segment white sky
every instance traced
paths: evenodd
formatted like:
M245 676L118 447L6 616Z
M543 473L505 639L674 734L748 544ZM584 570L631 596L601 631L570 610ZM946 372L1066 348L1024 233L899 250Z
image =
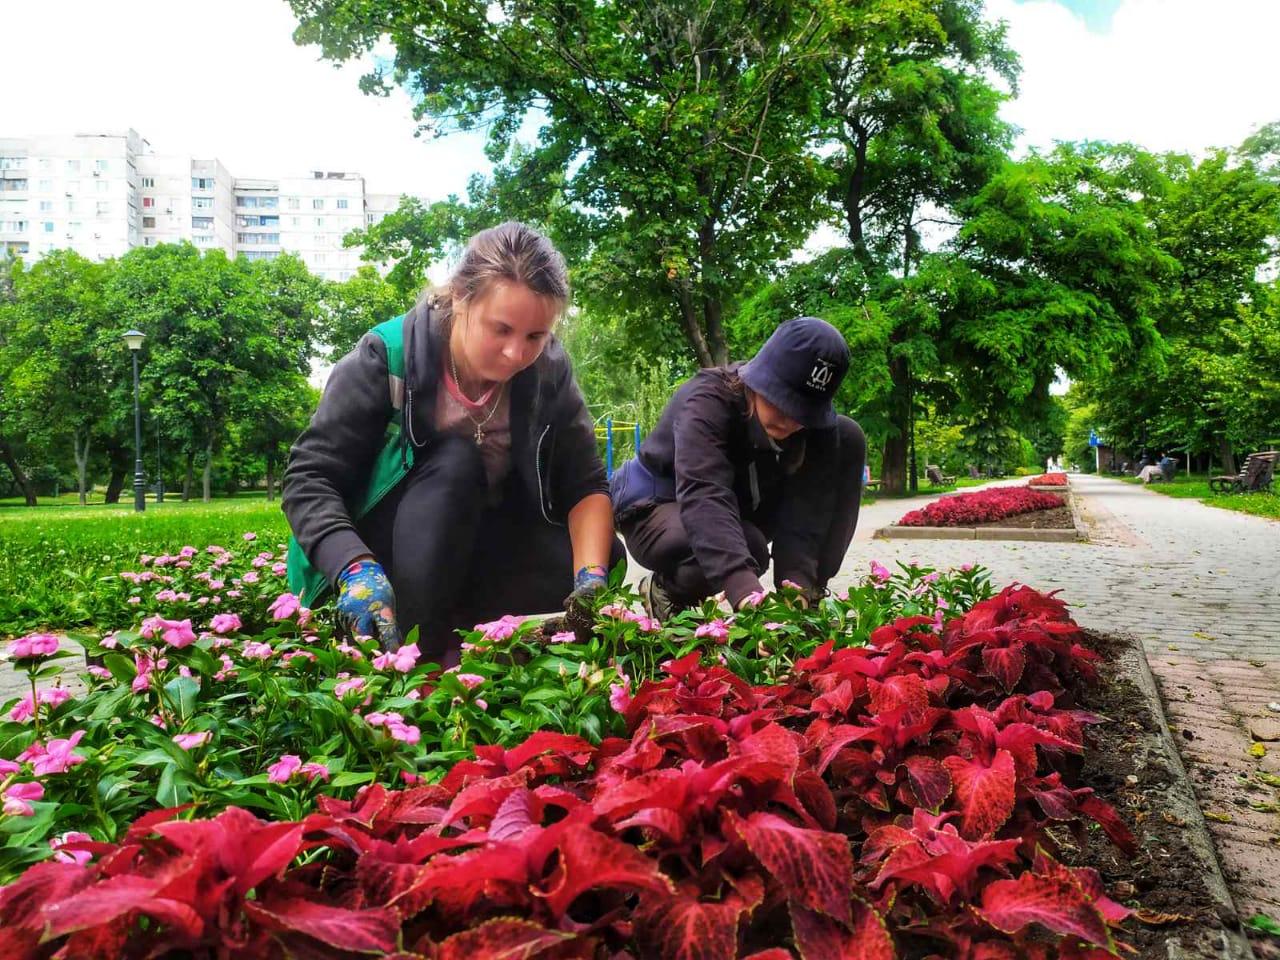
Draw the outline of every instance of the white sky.
M299 48L292 42L293 16L283 0L30 0L0 0L4 72L9 81L0 102L0 136L134 128L159 152L219 157L236 176L298 175L317 168L360 171L372 192L415 193L433 200L464 189L469 174L487 168L476 135L433 141L414 139L408 97L372 98L358 92L359 66L334 67L319 61L316 48ZM1023 143L1047 145L1056 139L1129 139L1152 149L1199 150L1212 145L1235 145L1259 124L1280 118L1280 57L1275 56L1275 38L1280 35L1280 3L1275 0L1121 0L1110 24L1095 32L1063 4L1113 3L1117 0L988 0L989 16L1009 21L1011 42L1023 58L1022 96L1006 107L1006 116L1026 130Z

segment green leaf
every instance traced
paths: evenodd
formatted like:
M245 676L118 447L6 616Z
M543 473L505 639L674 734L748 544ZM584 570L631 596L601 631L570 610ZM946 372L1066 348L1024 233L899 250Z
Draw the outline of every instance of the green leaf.
M200 685L194 678L178 676L165 684L164 690L169 700L177 709L181 720L184 721L194 714L200 691Z

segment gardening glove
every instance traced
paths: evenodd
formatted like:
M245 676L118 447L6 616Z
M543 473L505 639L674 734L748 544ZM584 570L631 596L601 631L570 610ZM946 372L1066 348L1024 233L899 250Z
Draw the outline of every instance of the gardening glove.
M578 642L587 643L591 639L594 623L596 598L607 587L607 578L603 565L591 565L579 569L574 579L574 588L564 602L566 624L574 633Z
M395 600L392 586L382 566L372 559L356 560L340 573L337 580L338 593L336 605L340 621L356 636L376 637L383 650L394 651L401 646L401 636L395 617Z

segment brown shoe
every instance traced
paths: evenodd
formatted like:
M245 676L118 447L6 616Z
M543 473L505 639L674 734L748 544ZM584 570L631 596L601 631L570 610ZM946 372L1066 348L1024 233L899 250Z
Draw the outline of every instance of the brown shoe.
M659 581L656 575L651 574L643 577L636 588L648 616L664 624L681 613L688 605L677 601Z

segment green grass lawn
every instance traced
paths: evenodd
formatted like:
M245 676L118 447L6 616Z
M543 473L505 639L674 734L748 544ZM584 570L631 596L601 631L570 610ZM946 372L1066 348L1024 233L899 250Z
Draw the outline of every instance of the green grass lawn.
M1208 475L1191 475L1179 474L1172 483L1157 483L1146 485L1153 491L1170 497L1196 499L1208 505L1258 516L1280 519L1280 497L1273 493L1231 494L1216 494L1209 490ZM1124 477L1124 482L1135 484L1142 483L1136 477Z
M119 571L139 569L138 557L145 553L175 552L185 545L272 550L285 541L289 531L278 500L268 502L262 494L203 502L168 499L162 505L148 501L145 513L134 513L132 499L116 505L11 507L0 509L0 637L47 627L66 629L97 622L100 605L116 592ZM242 538L247 531L256 534L257 542L248 545Z

